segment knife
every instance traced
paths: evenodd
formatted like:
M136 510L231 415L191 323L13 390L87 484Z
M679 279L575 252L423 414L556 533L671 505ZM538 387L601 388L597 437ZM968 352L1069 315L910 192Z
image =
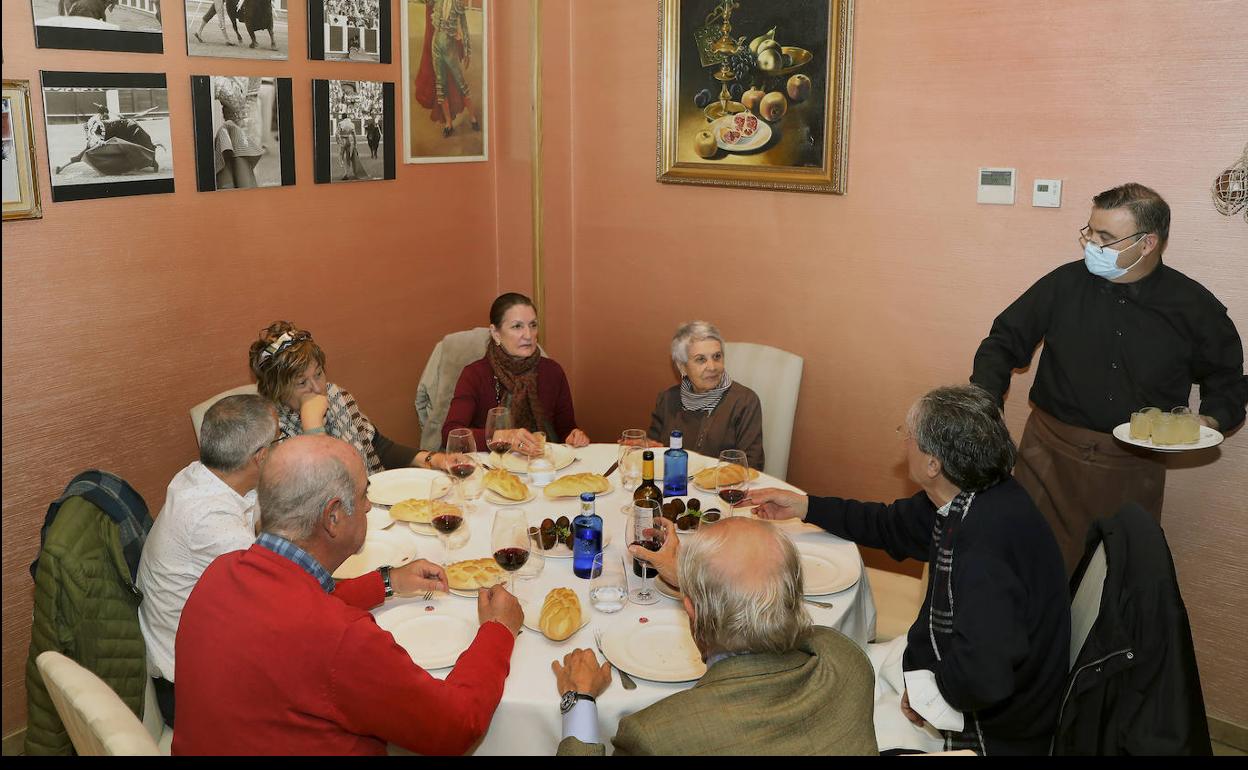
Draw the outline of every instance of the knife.
M612 464L602 476L607 477L616 470L619 464L618 460Z

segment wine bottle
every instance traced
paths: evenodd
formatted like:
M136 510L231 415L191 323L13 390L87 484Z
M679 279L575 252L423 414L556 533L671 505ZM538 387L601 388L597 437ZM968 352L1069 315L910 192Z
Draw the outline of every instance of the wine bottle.
M603 519L595 512L595 493L585 492L580 495L580 513L573 521L573 572L577 577L588 579L593 578L593 567L595 558L602 550Z
M688 480L687 476L688 462L688 454L683 448L683 435L680 430L671 431L669 448L664 454L664 461L665 471L663 487L664 496L668 498L687 496L688 492Z
M644 450L642 457L642 481L633 494L633 501L647 499L654 500L661 504L663 500L663 493L654 480L654 453L650 450Z

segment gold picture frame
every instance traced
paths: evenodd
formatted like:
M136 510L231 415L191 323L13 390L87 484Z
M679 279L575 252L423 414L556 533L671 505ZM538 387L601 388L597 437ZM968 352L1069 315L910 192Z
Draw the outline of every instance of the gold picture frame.
M3 221L42 218L42 210L34 137L29 81L4 79L3 84Z
M657 175L659 182L839 194L846 193L852 65L853 0L660 0Z

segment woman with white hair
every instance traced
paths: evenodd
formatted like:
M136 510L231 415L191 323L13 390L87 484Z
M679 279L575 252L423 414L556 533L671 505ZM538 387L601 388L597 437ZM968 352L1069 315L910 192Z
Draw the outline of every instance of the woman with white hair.
M659 394L647 436L659 445L666 445L673 429L683 431L683 448L713 457L724 449L739 449L745 451L750 467L762 471L764 458L761 405L757 394L746 386L732 381L724 367L724 339L716 326L704 321L690 321L678 327L671 344L672 360L681 376L681 382Z

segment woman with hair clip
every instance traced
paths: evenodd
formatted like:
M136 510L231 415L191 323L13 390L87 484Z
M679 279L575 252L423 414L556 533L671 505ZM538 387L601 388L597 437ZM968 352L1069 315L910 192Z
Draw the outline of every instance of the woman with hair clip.
M382 435L363 413L350 393L327 380L325 369L326 355L310 334L287 321L277 321L261 332L258 339L251 344L249 360L259 393L273 401L278 410L279 424L283 438L306 434L324 433L350 443L359 453L370 475L386 469L412 467L446 470L452 458L445 453L418 450L396 443Z
M487 440L505 441L516 451L527 454L536 452L539 446L532 432L543 431L551 441L562 441L573 447L587 446L591 440L577 425L570 390L565 373L558 363L541 355L537 340L537 316L531 300L522 294L506 293L495 299L490 312L490 337L484 357L464 368L459 377L442 431L443 443L454 428L472 428L478 447L487 446ZM512 429L496 431L493 437L485 437L484 430L488 411L495 406L509 406L513 425Z

